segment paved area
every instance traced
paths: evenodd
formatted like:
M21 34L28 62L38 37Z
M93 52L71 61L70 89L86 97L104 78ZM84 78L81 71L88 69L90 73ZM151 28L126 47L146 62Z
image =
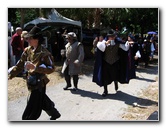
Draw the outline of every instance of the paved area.
M109 94L107 97L102 97L101 95L103 91L103 88L99 86L92 82L92 74L88 75L84 75L80 76L78 87L79 87L79 91L76 92L72 90L72 88L69 90L64 91L62 87L65 87L65 83L59 83L59 84L47 87L47 94L55 103L56 107L59 111L61 113L61 117L56 121L123 121L123 118L121 116L124 112L126 108L136 102L137 98L139 98L138 93L139 93L150 85L151 82L155 82L155 79L158 75L158 65L150 65L150 67L146 68L138 68L136 73L137 77L136 79L132 79L129 84L119 84L119 88L118 92L115 92L114 86L112 82L112 84L108 86ZM24 110L26 105L27 97L22 97L18 99L13 101L8 102L8 120L11 121L21 121L22 114ZM38 121L49 121L49 117L43 110L42 113Z

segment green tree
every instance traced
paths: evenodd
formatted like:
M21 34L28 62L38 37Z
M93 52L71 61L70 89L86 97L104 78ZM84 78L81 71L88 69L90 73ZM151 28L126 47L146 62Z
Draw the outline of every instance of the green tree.
M158 8L55 8L60 14L68 18L82 22L82 28L90 28L88 29L97 28L101 28L99 27L105 28L109 27L110 28L117 29L117 27L120 31L125 25L131 32L136 33L141 33L141 34L145 33L150 30L158 30ZM15 26L13 27L22 26L26 23L34 19L39 17L43 17L47 18L52 8L8 8L8 21L13 22L11 23Z

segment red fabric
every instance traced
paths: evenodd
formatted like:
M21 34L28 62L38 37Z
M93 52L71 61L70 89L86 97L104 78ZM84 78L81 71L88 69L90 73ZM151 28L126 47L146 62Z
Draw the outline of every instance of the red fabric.
M12 36L11 47L12 45L13 55L17 55L21 52L19 51L22 50L21 41L21 36L16 33Z

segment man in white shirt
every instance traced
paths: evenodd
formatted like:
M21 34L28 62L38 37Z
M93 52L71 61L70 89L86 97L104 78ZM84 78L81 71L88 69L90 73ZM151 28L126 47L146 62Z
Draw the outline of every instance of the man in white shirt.
M120 43L116 41L116 35L114 31L112 30L110 30L109 34L107 34L108 39L107 41L103 41L98 43L97 46L98 49L103 52L102 63L102 71L101 75L102 79L102 86L104 87L104 91L102 95L102 96L106 97L104 96L108 95L108 92L107 85L111 84L114 80L115 88L116 92L118 89L118 84L120 73L119 61L120 57L118 51L119 48L123 49L124 51L128 51L129 47L129 42L124 43L126 44L120 44ZM122 41L120 42L122 43Z

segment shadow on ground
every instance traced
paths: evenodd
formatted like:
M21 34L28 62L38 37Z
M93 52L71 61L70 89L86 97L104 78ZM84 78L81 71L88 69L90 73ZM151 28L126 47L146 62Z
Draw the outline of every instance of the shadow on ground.
M92 99L96 99L103 100L108 99L117 100L124 101L126 105L127 104L132 106L134 102L140 101L138 102L142 105L150 106L153 105L158 105L158 102L147 99L137 97L126 93L121 91L117 91L117 93L113 94L109 94L105 97L102 97L101 94L100 94L93 92L88 91L79 89L80 90L76 91L70 90L72 94L76 94L81 96L84 97L88 97Z

